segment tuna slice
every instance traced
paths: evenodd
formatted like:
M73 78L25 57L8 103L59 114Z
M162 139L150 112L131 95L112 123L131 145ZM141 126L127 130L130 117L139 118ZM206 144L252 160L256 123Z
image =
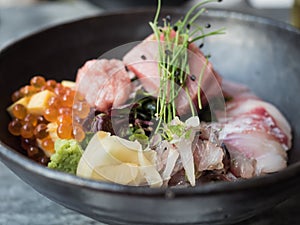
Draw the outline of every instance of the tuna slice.
M261 100L242 86L225 82L224 89L225 95L229 95L233 99L226 104L226 117L219 117L222 128L219 137L226 145L231 157L231 170L234 175L239 177L248 178L267 173L277 172L287 166L287 157L286 150L291 149L291 129L288 122L275 106ZM230 91L227 87L231 87Z
M186 114L190 108L188 92L196 107L197 106L198 94L198 87L199 79L202 69L205 68L203 76L201 80L201 99L202 105L207 104L208 100L217 95L221 95L221 86L220 88L221 78L214 70L211 63L207 62L206 58L196 45L190 43L188 54L189 66L190 72L185 84L188 91L182 90L176 100L176 106L177 114L180 115ZM154 36L151 35L135 47L124 56L123 60L129 70L135 73L142 83L145 90L157 97L160 84L160 78L158 68L159 53L158 50L158 42L154 40ZM177 67L179 65L173 65Z
M122 61L114 59L109 60L105 59L99 60L91 60L86 62L83 67L78 70L76 81L77 90L80 94L84 96L87 102L93 107L102 112L106 112L113 106L119 106L126 102L131 92L131 83L129 74L128 74Z

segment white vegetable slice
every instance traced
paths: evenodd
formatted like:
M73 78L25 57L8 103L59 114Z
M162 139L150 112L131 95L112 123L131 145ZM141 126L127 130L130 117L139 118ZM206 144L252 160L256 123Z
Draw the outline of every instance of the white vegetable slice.
M134 164L126 163L121 163L123 164L115 165L99 166L94 169L94 173L96 173L102 177L101 174L107 180L116 183L120 184L127 185L134 181L137 177L139 173L139 167ZM126 176L123 175L126 174Z
M171 175L173 171L176 164L177 159L179 158L179 154L178 151L173 148L169 148L169 149L166 165L162 175L164 181L168 181L171 177Z
M180 137L175 138L170 142L174 144L175 144L176 147L180 155L181 160L188 180L192 186L195 186L196 181L195 176L195 170L193 152L192 145L194 138L195 140L196 133L200 128L199 129L200 122L198 117L191 117L184 123L183 124L185 127L186 132ZM177 125L180 121L175 118L173 122Z
M193 154L192 147L192 142L188 141L185 139L180 139L182 140L176 143L176 148L177 146L180 155L183 166L188 180L192 186L195 186L195 170Z
M77 175L82 177L128 185L133 185L137 186L142 185L148 185L158 187L162 185L162 180L155 166L155 151L151 150L142 150L142 147L139 142L132 142L121 138L117 136L111 136L110 134L99 130L93 137L89 143L79 163L77 170Z
M150 161L145 157L143 152L138 152L139 160L141 167L140 165L140 170L142 174L143 178L144 176L148 183L151 187L159 187L161 186L163 182L161 177L156 168L155 161L155 152L150 150L151 151L145 152L148 153L152 152L152 162L154 163L150 163ZM147 155L151 156L150 154Z

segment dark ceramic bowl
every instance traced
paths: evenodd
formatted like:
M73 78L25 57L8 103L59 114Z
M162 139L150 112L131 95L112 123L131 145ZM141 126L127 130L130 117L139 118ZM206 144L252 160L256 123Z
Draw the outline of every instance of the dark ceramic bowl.
M77 70L86 60L97 57L111 48L136 40L141 40L150 33L148 23L153 17L154 11L142 10L110 15L103 15L58 26L38 33L19 41L3 50L0 55L0 72L1 76L0 89L1 96L0 113L0 135L1 145L0 152L1 160L14 172L43 195L69 208L103 222L115 224L227 224L243 220L271 208L296 192L300 187L300 121L298 113L300 109L299 89L300 85L300 32L287 25L256 17L221 11L213 11L202 17L199 23L211 23L214 28L227 27L227 35L206 39L205 52L210 53L216 69L226 78L247 84L262 98L275 104L289 120L293 128L294 136L293 148L290 152L289 167L279 173L234 183L214 183L193 188L180 188L152 189L144 187L130 187L93 181L50 170L31 161L21 154L19 140L11 136L7 131L7 125L10 119L5 109L10 103L10 94L15 90L29 81L30 77L36 74L44 74L47 78L62 79L74 79ZM181 17L180 12L170 11L173 17Z

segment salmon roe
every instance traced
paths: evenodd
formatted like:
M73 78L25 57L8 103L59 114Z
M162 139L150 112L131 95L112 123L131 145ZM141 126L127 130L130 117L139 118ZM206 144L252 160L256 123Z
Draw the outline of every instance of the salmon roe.
M12 135L21 137L21 145L28 157L33 159L41 164L46 165L49 161L48 155L54 153L54 148L53 131L60 139L77 139L79 142L84 140L85 136L85 133L82 127L78 123L82 121L90 112L90 106L85 101L84 97L80 96L70 87L66 87L60 83L53 80L47 80L42 76L38 75L31 78L29 84L22 87L11 95L12 102L16 102L24 97L31 98L31 96L41 91L47 90L53 93L46 101L42 114L33 114L24 104L15 104L10 111L13 118L8 125L8 130ZM50 123L57 124L54 126L50 127ZM74 107L74 101L76 95L76 104ZM46 156L44 151L48 151ZM52 127L56 127L57 126L54 131Z

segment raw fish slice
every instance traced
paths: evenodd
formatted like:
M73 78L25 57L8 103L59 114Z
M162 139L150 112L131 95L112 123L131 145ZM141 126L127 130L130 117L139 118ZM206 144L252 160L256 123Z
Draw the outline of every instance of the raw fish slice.
M227 118L228 117L237 117L243 114L247 114L250 115L255 114L259 115L264 116L269 120L270 124L270 126L274 127L278 127L287 137L287 145L289 149L291 146L291 128L289 124L285 118L277 108L271 104L263 101L262 100L248 99L249 100L239 101L233 101L228 103L226 107Z
M276 123L272 117L266 112L263 114L242 114L233 118L228 119L225 125L220 133L220 138L222 139L232 133L246 133L254 131L258 131L267 133L268 134L273 136L286 150L290 148L289 143L288 137L276 124Z
M287 157L286 150L290 149L291 145L291 129L288 122L275 106L261 100L252 93L248 88L243 85L236 84L231 82L224 81L222 85L223 89L224 95L231 98L226 105L226 113L219 117L220 122L209 126L216 127L220 130L219 137L225 144L230 154L231 160L231 171L236 177L249 178L262 174L276 172L287 166Z
M229 129L234 129L243 131L256 129L267 132L275 137L284 147L287 150L291 148L292 137L291 132L291 128L288 122L279 110L273 105L260 99L251 92L248 87L243 85L232 82L226 81L222 82L223 95L230 99L226 104L226 113L217 113L218 120L222 123L227 123L226 127Z
M125 71L125 66L122 61L114 59L109 60L105 59L99 60L91 60L86 62L83 67L78 70L76 81L77 90L80 94L84 96L87 102L93 107L102 112L106 112L113 106L119 106L123 104L128 98L131 92L131 83L129 74Z
M222 148L208 141L205 141L199 140L197 144L195 149L194 154L195 165L197 169L197 171L216 170L220 170L224 168L223 162L224 156L224 152Z
M286 152L283 148L278 141L277 141L271 136L266 133L262 132L257 132L253 132L243 133L234 133L228 136L223 140L228 149L232 158L232 171L236 176L240 176L244 178L250 178L252 174L257 176L262 174L271 173L279 171L283 169L287 166L287 156ZM240 171L240 174L237 174L237 171Z
M189 112L190 106L188 99L190 97L197 107L198 93L198 86L200 74L203 67L205 68L201 83L201 88L202 92L201 99L203 105L207 104L208 99L221 94L221 88L220 86L221 78L213 69L211 63L207 62L205 57L198 47L190 43L188 55L190 68L190 73L186 80L186 85L188 92L181 90L176 100L176 109L179 116ZM124 56L123 60L129 70L133 71L140 80L145 90L154 95L157 96L160 85L160 80L157 63L159 59L158 50L158 42L154 40L154 36L152 34L135 47ZM172 66L178 66L177 64Z
M258 114L262 114L266 111L274 118L285 131L290 132L291 129L288 123L281 113L278 110L278 109L269 103L265 102L261 100L247 99L243 100L245 101L233 101L228 103L227 106L227 116L231 117L238 116L245 113L249 114L253 113Z

